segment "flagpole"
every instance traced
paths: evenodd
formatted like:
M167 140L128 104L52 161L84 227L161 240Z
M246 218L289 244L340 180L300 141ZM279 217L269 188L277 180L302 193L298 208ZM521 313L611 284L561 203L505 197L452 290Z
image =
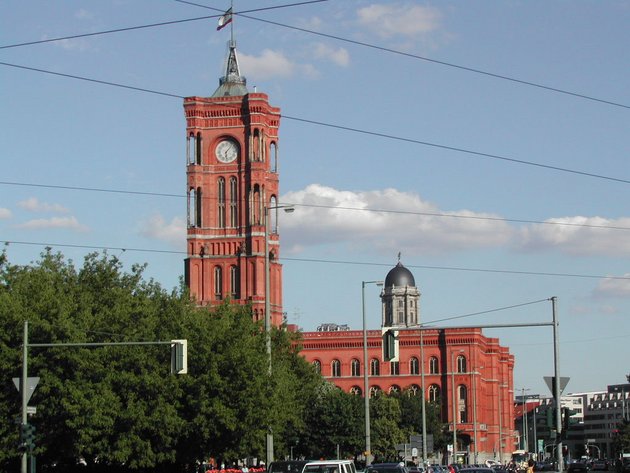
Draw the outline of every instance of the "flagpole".
M230 6L231 16L232 20L230 24L231 38L231 43L229 43L233 46L235 45L234 40L234 19L233 21L234 15L233 4L233 0L231 0Z

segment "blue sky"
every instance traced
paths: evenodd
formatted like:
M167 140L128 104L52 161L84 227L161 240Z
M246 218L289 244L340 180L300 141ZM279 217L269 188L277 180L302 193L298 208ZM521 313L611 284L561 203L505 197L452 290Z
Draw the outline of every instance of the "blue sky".
M630 1L444 1L438 2L331 1L253 12L234 22L241 70L250 87L269 94L270 104L281 107L280 148L281 202L297 204L296 212L282 216L280 224L284 270L284 305L289 321L309 331L328 321L361 329L361 281L383 279L400 254L421 291L421 317L424 322L450 326L551 321L551 296L558 297L561 375L572 378L565 392L596 390L625 381L630 357L630 80ZM104 0L93 2L0 1L1 133L0 232L12 263L29 264L48 244L79 264L87 252L108 248L128 265L148 262L146 273L170 290L182 275L185 246L185 123L181 96L209 96L216 90L226 54L229 28L216 32L217 15L230 5L227 1L189 3L167 0ZM515 388L548 395L542 376L553 375L552 333L549 328L485 329L486 336L497 337L516 356ZM377 286L365 288L370 329L380 327L380 300ZM236 0L235 12L285 5L291 2ZM46 42L40 41L118 29L125 31ZM87 81L37 71L33 69L92 79ZM126 28L177 21L171 24L137 29ZM136 88L114 87L93 80Z

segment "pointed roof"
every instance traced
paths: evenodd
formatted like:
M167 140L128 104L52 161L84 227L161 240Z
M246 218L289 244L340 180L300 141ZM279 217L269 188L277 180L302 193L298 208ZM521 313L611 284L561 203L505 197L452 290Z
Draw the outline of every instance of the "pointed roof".
M240 75L236 51L236 44L234 40L230 40L229 45L229 52L227 60L225 75L219 79L219 86L211 97L240 96L247 95L248 91L246 85L246 78Z

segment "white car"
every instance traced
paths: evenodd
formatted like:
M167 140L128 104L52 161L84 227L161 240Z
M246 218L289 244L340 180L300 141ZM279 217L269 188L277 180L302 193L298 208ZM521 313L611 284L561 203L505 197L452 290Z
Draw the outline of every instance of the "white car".
M357 473L353 460L322 460L320 461L312 461L305 464L302 470L302 473Z

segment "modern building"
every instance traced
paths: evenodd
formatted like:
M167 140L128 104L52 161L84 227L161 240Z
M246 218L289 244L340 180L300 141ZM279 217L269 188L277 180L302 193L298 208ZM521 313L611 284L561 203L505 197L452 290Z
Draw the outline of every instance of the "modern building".
M185 97L184 108L186 118L188 219L185 279L192 295L200 305L218 305L228 299L235 304L252 304L255 320L270 320L275 327L282 325L282 267L279 261L280 249L276 215L284 207L279 201L279 139L280 109L270 105L266 94L247 90L245 79L240 73L234 41L230 44L225 73L211 97ZM479 328L426 328L420 332L420 293L412 273L399 262L384 278L381 327L366 332L367 367L363 362L363 331L351 330L342 325L322 327L322 331L303 333L303 356L317 367L325 378L345 391L363 396L407 390L415 395L424 395L427 402L441 402L443 419L457 432L457 451L463 461L493 459L507 461L515 445L513 389L513 355L494 338L485 337ZM394 360L382 361L382 328L396 331L395 343L398 353ZM368 368L369 389L364 393L363 376ZM270 313L266 314L267 301Z

